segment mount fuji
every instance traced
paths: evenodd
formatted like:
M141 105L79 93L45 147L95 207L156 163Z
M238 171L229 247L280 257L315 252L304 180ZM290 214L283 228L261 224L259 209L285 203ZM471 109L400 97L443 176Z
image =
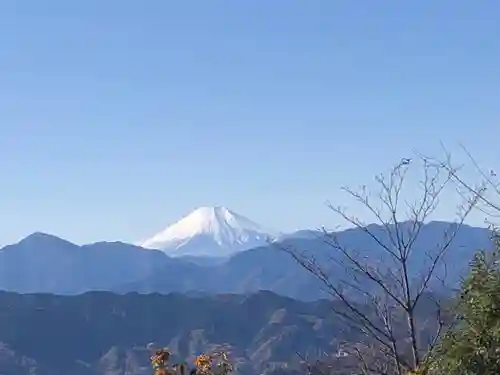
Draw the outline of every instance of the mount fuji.
M149 249L160 250L173 257L226 257L245 250L268 244L268 241L276 238L277 234L273 231L265 228L245 217L234 212L223 206L208 207L204 206L196 209L182 219L148 239L137 245Z

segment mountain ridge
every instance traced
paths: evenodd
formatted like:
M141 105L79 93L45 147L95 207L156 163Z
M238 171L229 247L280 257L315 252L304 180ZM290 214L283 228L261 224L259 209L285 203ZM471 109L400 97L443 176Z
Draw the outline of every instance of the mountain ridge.
M120 295L107 292L91 292L75 296L59 296L44 294L21 294L0 292L0 367L5 375L77 374L82 375L114 375L123 374L150 375L148 343L169 347L172 353L172 362L187 360L190 364L196 354L223 346L229 349L230 359L237 364L237 374L270 373L269 365L285 366L297 361L296 353L335 352L341 337L355 340L358 336L342 333L342 326L334 314L329 301L305 303L268 292L261 292L248 295L235 295L231 294L203 297L189 297L176 293L165 295L156 294L142 295L135 293Z
M119 295L108 292L90 292L75 296L58 296L46 294L23 294L0 292L0 367L2 375L61 375L66 374L89 375L151 375L148 343L170 348L172 363L186 360L191 365L196 354L223 348L228 352L230 360L236 365L236 375L272 374L277 375L290 368L300 370L300 359L296 354L313 359L328 354L337 353L342 349L371 339L356 330L352 330L335 312L346 308L342 301L324 300L309 302L298 301L269 292L262 291L245 295L229 294L189 297L178 293L141 295L136 293ZM432 321L436 310L433 298L422 298L415 312L417 317ZM336 362L336 375L350 374L345 362ZM368 314L376 314L369 305L361 304L357 308ZM434 327L426 324L421 333L432 332ZM393 328L399 331L402 327L395 324Z
M166 294L173 292L194 294L249 293L264 289L301 300L312 300L325 297L322 285L281 248L292 248L307 251L328 267L331 274L341 279L346 271L332 265L328 257L332 250L318 232L299 232L297 238L289 237L278 243L269 244L240 252L228 258L213 258L179 257L173 258L158 250L151 250L120 242L101 242L79 246L53 236L36 235L27 237L16 244L6 246L0 252L0 289L24 293L39 292L61 294L78 294L93 290L112 291L118 293L137 292ZM490 230L464 225L448 253L451 259L447 271L456 280L465 269L476 249L490 246ZM374 262L384 262L384 254L362 230L353 228L336 233L339 240L351 248L364 249ZM416 246L421 249L427 249L441 239L443 231L450 223L432 222L424 226ZM422 252L415 251L411 264L413 273L421 270L427 259ZM371 227L381 239L385 228Z

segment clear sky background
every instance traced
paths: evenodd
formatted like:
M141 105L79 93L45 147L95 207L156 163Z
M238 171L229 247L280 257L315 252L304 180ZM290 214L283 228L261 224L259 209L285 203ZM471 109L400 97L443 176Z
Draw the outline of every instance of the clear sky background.
M272 1L48 0L42 1L4 1L0 6L0 245L14 242L34 231L49 232L79 243L101 240L135 241L147 237L200 205L224 205L260 223L283 231L336 224L337 218L324 207L325 200L346 204L338 186L364 184L415 148L434 153L442 140L452 149L461 141L489 168L499 165L500 103L500 2L495 0L478 2L466 0L378 1L329 1L278 0ZM453 206L450 202L441 217L452 217Z

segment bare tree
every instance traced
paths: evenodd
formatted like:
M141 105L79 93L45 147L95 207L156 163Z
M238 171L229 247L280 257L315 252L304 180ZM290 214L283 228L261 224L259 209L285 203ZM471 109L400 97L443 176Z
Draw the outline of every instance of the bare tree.
M442 240L433 248L422 249L418 241L423 232L425 222L430 220L438 207L442 196L455 191L452 181L457 171L432 162L425 158L417 157L417 160L403 159L385 175L380 175L375 178L377 188L372 190L363 185L358 191L347 187L341 188L354 202L361 205L378 225L372 225L348 213L346 209L328 203L328 207L351 226L362 232L370 242L369 248L352 248L336 233L325 229L319 238L326 242L329 254L320 258L305 249L294 249L283 245L283 249L293 256L297 262L323 283L326 290L334 299L341 302L335 311L343 321L363 335L365 343L350 347L351 354L359 359L362 373L381 374L400 374L421 369L427 354L437 342L444 325L442 309L436 298L435 321L432 325L434 331L429 340L423 340L421 331L430 323L419 318L417 307L422 299L431 299L430 286L438 280L441 284L446 271L444 259L461 225L477 203L480 196L471 191L469 195L463 195L464 200L458 207L456 220L443 230ZM409 178L415 169L419 176L416 181ZM425 262L414 262L415 257L425 258ZM378 262L372 254L378 254Z
M491 225L495 226L500 218L500 180L496 171L491 168L485 168L478 162L464 145L459 145L474 170L477 177L474 183L466 178L462 172L464 164L457 166L452 159L452 155L442 143L441 145L444 152L444 157L440 158L433 158L420 155L421 158L425 158L429 163L438 168L444 169L449 174L450 178L462 195L476 196L478 204L474 207L482 212L486 215L485 221Z

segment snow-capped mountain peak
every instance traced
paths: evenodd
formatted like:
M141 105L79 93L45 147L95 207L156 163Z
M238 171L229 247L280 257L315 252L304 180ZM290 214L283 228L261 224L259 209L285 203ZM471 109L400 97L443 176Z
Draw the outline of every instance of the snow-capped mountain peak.
M273 232L265 229L253 221L222 206L204 206L196 209L182 219L140 244L142 247L163 250L168 254L174 256L194 255L199 256L225 256L254 247L266 244L269 238L274 238Z

